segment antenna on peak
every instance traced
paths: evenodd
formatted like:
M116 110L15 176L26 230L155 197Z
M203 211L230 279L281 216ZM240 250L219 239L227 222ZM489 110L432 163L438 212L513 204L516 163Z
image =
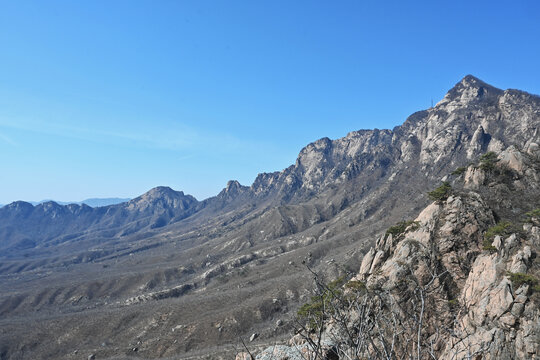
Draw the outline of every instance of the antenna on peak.
M431 108L433 108L433 98L431 98Z

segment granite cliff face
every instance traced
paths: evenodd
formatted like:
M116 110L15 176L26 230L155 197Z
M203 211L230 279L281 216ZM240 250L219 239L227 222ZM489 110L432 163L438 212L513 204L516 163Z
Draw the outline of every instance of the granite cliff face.
M257 359L351 358L364 357L376 359L382 358L449 359L540 359L540 263L537 258L540 250L540 154L537 144L531 142L521 151L512 146L496 155L484 156L480 162L456 172L450 178L453 187L445 196L427 206L415 219L390 228L364 256L358 274L348 282L366 293L361 299L351 302L351 294L336 296L336 301L327 300L327 313L322 334L302 332L288 342L292 345L267 348L257 355ZM509 211L503 220L499 208L501 195L507 192L513 196L503 196ZM374 305L375 309L364 306L371 300L383 296L392 301ZM409 331L413 332L412 345L400 343L401 336ZM380 339L380 328L386 325L388 348L384 347ZM360 349L355 339L363 339L367 332L368 345ZM381 319L385 313L392 321L391 327ZM475 181L471 191L472 177L482 181ZM417 307L405 307L410 302ZM403 316L404 308L410 311ZM321 349L316 348L319 343L323 344ZM367 310L371 315L364 318ZM342 307L338 311L333 306Z
M499 151L511 144L522 145L538 137L540 97L515 90L500 90L489 85L474 77L469 75L460 82L433 108L413 114L404 124L391 130L365 130L352 132L345 137L334 141L324 138L310 144L301 151L295 165L281 172L259 175L250 189L256 194L267 193L272 191L298 198L347 181L366 171L379 171L382 177L396 176L412 167L419 171L429 179L437 178L451 167L471 160L488 151Z
M527 206L538 208L540 199L540 185L538 176L540 169L540 156L537 143L529 143L522 153L512 146L499 154L493 170L487 170L471 165L467 169L463 178L455 179L455 186L464 190L449 197L444 201L432 203L415 220L418 225L410 227L401 237L402 241L396 242L389 236L382 238L363 261L359 276L369 284L386 279L384 286L391 289L411 268L416 277L421 278L429 273L425 259L429 257L437 259L433 265L450 276L443 280L449 285L437 295L447 300L447 307L434 310L456 315L453 334L442 338L439 359L467 358L473 355L488 359L519 359L540 357L540 319L538 285L540 266L536 258L540 249L540 230L537 216L527 215ZM505 199L509 211L513 211L515 215L504 220L494 217L502 213L496 210L501 188L513 195ZM476 183L477 192L469 190L470 175L474 171L483 173L483 181ZM525 277L530 280L524 282L518 279Z
M390 269L396 248L407 244L384 239L370 252L374 238L395 221L416 217L429 202L425 192L447 179L463 191L442 204L431 205L424 212L415 236L425 245L439 239L442 263L456 277L452 301L466 288L489 293L492 287L465 286L475 260L483 253L477 248L484 231L502 218L511 220L530 210L538 200L525 191L538 188L538 166L531 163L540 142L540 98L518 90L499 90L471 76L466 76L434 107L411 115L402 125L390 130L359 130L337 140L320 139L302 149L295 163L282 171L260 174L250 187L231 180L217 196L202 201L162 186L126 203L96 208L80 205L62 206L52 202L34 206L20 201L0 208L0 284L5 291L0 296L0 354L7 358L72 358L75 351L108 358L127 354L147 358L196 355L231 351L224 346L253 331L261 334L254 343L286 338L292 325L294 310L310 297L310 274L300 261L330 277L361 268L362 275L375 279L371 269ZM480 167L466 167L488 151L495 151L514 177L496 180ZM519 319L514 343L528 343L524 325ZM495 260L497 270L512 259L500 253ZM30 318L41 318L42 327L30 329L25 325ZM524 245L531 237L517 241L515 250L527 255ZM450 175L458 167L465 167L460 176ZM463 229L450 221L453 216ZM497 282L504 277L498 271Z

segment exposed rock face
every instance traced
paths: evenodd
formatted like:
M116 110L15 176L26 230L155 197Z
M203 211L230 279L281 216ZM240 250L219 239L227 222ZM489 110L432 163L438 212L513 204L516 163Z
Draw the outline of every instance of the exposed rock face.
M537 226L527 224L521 232L495 237L493 241L494 251L486 251L483 233L495 223L492 210L476 192L469 192L459 196L450 196L443 204L433 203L416 218L419 229L406 231L402 236L403 240L387 249L385 241L392 241L391 236L378 243L375 251L384 252L383 256L388 258L384 263L366 270L368 266L363 263L359 277L372 284L384 279L384 288L393 288L406 273L406 269L413 269L418 278L428 273L422 264L427 255L436 257L441 270L447 271L451 278L446 281L456 286L454 292L449 286L445 296L448 300L457 299L462 309L456 313L456 326L453 331L462 335L458 338L449 337L445 340L446 346L439 355L439 359L467 358L473 354L484 359L513 359L540 358L540 314L538 298L530 288L531 284L512 284L509 274L529 274L537 279L539 274L537 261L532 261L540 247L537 235ZM525 160L525 154L512 146L499 154L497 166L504 171L511 169L514 175L507 174L519 188L525 179L516 176L528 173L529 186L525 191L532 203L538 205L538 184L536 176L538 169L538 160ZM466 174L475 173L474 166L470 166ZM493 175L483 174L487 179L493 181ZM424 253L418 249L426 249L428 254ZM369 262L370 257L366 256L364 261ZM469 184L465 175L465 185ZM483 185L483 180L476 185ZM520 196L518 191L513 196Z
M465 334L471 334L464 338L465 342L450 341L441 358L448 359L455 358L454 353L477 352L483 348L487 358L496 359L504 358L513 359L536 358L540 357L540 313L538 309L538 303L530 299L529 285L514 286L506 276L505 270L514 273L525 273L528 269L528 258L523 261L523 252L530 253L530 248L526 246L512 257L504 256L499 253L490 255L484 254L477 257L474 263L463 288L460 300L468 310L460 319L458 330ZM466 349L464 344L469 344L470 348ZM519 266L514 266L517 259Z
M307 346L304 343L303 345L292 347L281 345L277 345L266 349L262 352L256 356L256 360L265 360L282 359L299 360L303 360L309 357L311 352Z
M434 202L423 210L399 235L384 234L364 256L358 275L352 281L363 281L368 288L387 294L394 294L396 303L405 303L410 293L403 290L403 283L412 278L417 285L415 295L421 288L427 295L422 300L426 305L423 332L433 345L432 350L420 353L420 358L455 359L540 359L540 267L537 257L540 247L538 221L533 218L523 226L519 223L513 227L508 223L492 238L485 238L497 222L493 210L486 200L478 193L470 190L465 192L455 190L446 200ZM495 169L483 170L483 179L496 189L498 182L510 182L516 189L512 196L528 195L533 207L540 205L540 190L537 175L540 159L531 157L511 146L499 154ZM337 346L345 335L340 322L329 322L322 338ZM453 186L468 188L471 182L466 179L457 178ZM472 164L465 174L470 174L479 169ZM354 309L349 318L357 316ZM425 284L435 284L429 290ZM407 324L397 328L407 330ZM483 182L476 183L477 187L484 186ZM396 353L398 358L406 354ZM410 317L418 316L411 312ZM380 308L384 312L390 309Z
M193 288L193 284L185 284L183 285L177 286L170 289L163 290L156 292L152 292L127 299L124 303L126 305L130 305L148 301L153 300L160 300L174 297L178 297L184 295L185 293Z

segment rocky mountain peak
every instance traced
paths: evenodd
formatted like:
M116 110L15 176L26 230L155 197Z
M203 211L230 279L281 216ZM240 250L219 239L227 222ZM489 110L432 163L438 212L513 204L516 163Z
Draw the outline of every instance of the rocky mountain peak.
M44 209L45 210L49 210L59 208L62 206L57 203L57 202L50 200L52 201L47 201L40 204L35 207L40 207Z
M162 196L171 197L182 196L185 194L181 191L176 191L171 188L167 186L158 186L148 191L147 193L143 194L143 196L152 197L164 197Z
M237 180L230 180L232 181L228 181L226 188L224 190L227 194L234 195L244 192L249 189L249 187L241 185Z
M11 211L14 213L18 213L32 211L34 207L33 206L33 205L27 202L23 201L16 201L2 207L2 209L6 211L6 212Z
M251 189L250 188L246 186L241 185L237 180L231 180L229 181L228 181L226 186L217 196L217 198L223 199L227 201L237 198L238 196L247 192Z
M295 165L280 172L259 175L251 187L257 196L267 196L273 194L289 199L298 199L310 194L314 191L321 191L337 182L346 181L366 175L366 170L371 173L379 170L381 176L393 174L388 171L392 166L396 175L400 173L397 169L409 169L420 166L424 170L434 165L440 169L431 173L444 172L457 165L478 156L487 151L499 151L511 144L523 144L528 140L537 136L539 102L536 97L519 91L501 90L471 75L467 75L456 84L434 108L417 112L408 117L404 124L391 130L365 130L353 131L343 138L332 140L326 137L310 143L300 151ZM430 177L431 172L424 171L425 176Z
M128 202L127 207L128 210L139 210L139 211L151 208L157 205L160 207L175 208L186 208L198 202L192 195L186 195L181 191L176 191L169 187L165 186L160 186L152 189L140 196Z
M471 89L482 92L485 91L494 91L499 93L503 92L499 89L487 83L472 75L466 75L461 81L456 84L452 90L463 91Z
M467 75L451 89L448 92L442 100L437 105L437 107L453 104L455 106L463 106L480 100L497 98L498 96L502 95L503 91L486 83L483 81L471 75Z
M66 208L65 206L60 205L54 201L47 201L38 205L34 208L37 213L41 212L54 219L54 218L59 217L65 212Z
M225 191L228 192L238 191L238 189L242 187L240 183L236 180L232 180L228 181L226 186Z
M480 86L485 86L492 87L478 78L470 74L469 74L465 76L464 76L458 84L462 84L465 87L474 87L478 88Z

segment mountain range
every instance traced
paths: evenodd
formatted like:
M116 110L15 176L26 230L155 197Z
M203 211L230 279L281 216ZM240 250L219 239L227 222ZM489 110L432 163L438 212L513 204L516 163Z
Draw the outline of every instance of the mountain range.
M54 202L60 205L78 204L79 205L85 204L91 207L98 207L112 205L121 203L126 202L130 200L130 198L90 198L80 201L72 201L68 202L56 201L50 199L38 201L29 201L27 202L35 206L43 203L50 202ZM0 208L4 206L3 204L0 204Z
M43 203L52 201L57 203L60 205L78 204L79 205L85 204L91 207L99 207L113 205L129 201L131 198L89 198L84 200L76 202L72 201L70 202L66 202L56 201L48 199L37 202L29 202L33 205L38 205Z
M191 196L167 187L158 187L126 202L93 208L84 204L61 205L52 201L35 205L19 201L0 208L0 309L0 358L46 358L69 359L84 355L99 358L174 358L213 357L232 351L239 338L255 334L259 345L287 338L294 324L294 311L311 296L311 274L307 266L330 278L359 271L362 260L379 234L395 222L415 218L430 202L426 193L444 181L454 181L456 169L465 168L488 152L501 153L513 146L521 150L534 149L540 141L540 97L517 90L500 90L469 74L456 84L434 107L414 113L394 129L354 131L339 139L321 138L301 150L295 163L281 171L259 174L249 187L232 180L216 196L200 201ZM499 195L498 203L491 204L498 218L513 219L538 205L538 193L532 190L528 202ZM28 327L29 321L39 321L40 326Z

